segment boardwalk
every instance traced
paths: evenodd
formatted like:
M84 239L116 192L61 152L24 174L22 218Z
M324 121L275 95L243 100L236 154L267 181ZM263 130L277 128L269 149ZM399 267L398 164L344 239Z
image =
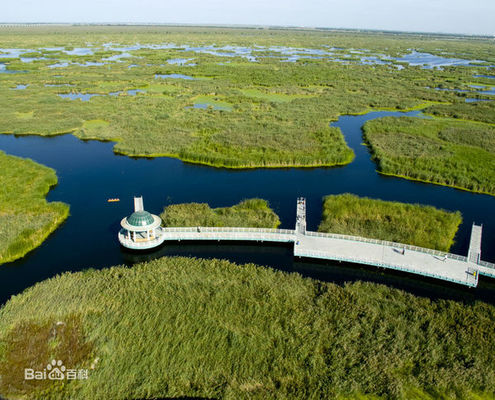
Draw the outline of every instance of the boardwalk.
M475 263L479 263L481 260L481 248L482 226L477 225L473 224L471 233L469 249L468 256L469 261Z
M471 287L477 287L479 275L495 278L495 264L481 261L481 246L482 226L473 225L468 257L404 244L352 236L306 231L306 203L304 198L298 198L297 205L296 225L294 230L284 229L200 227L158 228L157 237L160 242L171 241L245 241L294 243L294 256L339 261L367 265L396 270L451 282ZM125 238L119 236L119 240L125 245ZM139 249L139 243L134 243L134 248Z
M306 235L299 235L294 250L294 256L332 260L377 266L444 280L476 288L478 281L478 275L474 270L470 270L465 257L450 255L418 248L414 250L409 246L380 241L364 241L360 238L353 239L342 235L325 234L314 232L307 232Z
M294 230L269 229L255 228L226 228L204 227L195 227L193 228L162 228L162 234L165 240L173 240L177 241L188 240L194 240L223 241L227 240L242 241L273 242L295 242Z

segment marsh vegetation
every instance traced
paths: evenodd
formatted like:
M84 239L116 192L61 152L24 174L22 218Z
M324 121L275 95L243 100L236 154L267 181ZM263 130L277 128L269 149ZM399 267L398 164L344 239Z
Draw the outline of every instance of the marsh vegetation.
M380 397L394 399L491 398L495 390L495 367L493 359L495 308L483 302L465 303L442 300L433 301L381 285L359 282L338 286L248 264L240 266L225 261L184 258L163 258L144 264L65 274L40 283L10 300L0 311L0 377L0 394L7 398L37 399L41 397L53 399L126 399L188 397L238 399L363 398ZM52 381L24 381L24 367L41 368L54 357L64 361L67 367L88 369L88 379L63 384Z
M407 109L445 103L443 108L462 100L459 93L431 89L485 83L489 78L472 76L476 67L446 66L442 69L426 69L391 59L416 49L438 55L493 60L492 49L486 41L439 37L432 41L413 35L360 34L311 30L302 31L243 29L150 27L135 28L95 27L57 28L57 32L42 28L0 29L0 39L6 48L28 49L1 59L9 70L23 70L24 74L0 74L0 131L8 133L50 135L72 133L80 137L116 141L115 152L133 156L169 156L196 163L233 168L253 167L322 166L342 165L353 161L353 152L346 144L340 131L327 125L341 114L361 113L371 109ZM72 94L98 94L87 101L73 101L56 96ZM493 102L485 102L479 110L481 120L493 111ZM87 121L105 121L95 131L87 135ZM198 110L193 105L207 98L213 106ZM9 90L19 84L29 85L25 90ZM128 93L135 88L146 91L135 96ZM361 59L384 61L369 65ZM174 79L183 75L194 79ZM169 79L156 79L161 74ZM118 96L109 96L116 92L123 92Z
M65 204L57 202L46 202L45 197L51 186L57 185L57 178L54 170L36 163L30 160L7 155L0 151L0 255L0 264L12 261L22 257L30 251L37 247L68 217L69 207Z
M383 173L475 191L495 195L495 126L488 124L448 119L424 119L404 117L397 118L389 117L367 122L363 128L365 140L369 144L373 157L377 163L379 171Z
M456 232L462 220L461 214L457 212L449 212L430 206L411 204L359 197L351 194L325 196L323 200L322 220L318 228L319 232L327 232L373 238L440 250L448 251L453 243Z
M257 199L249 199L243 201L238 204L231 207L210 208L208 204L202 203L190 203L168 205L160 216L165 227L193 227L197 226L214 227L243 227L266 228L276 228L281 224L278 215L269 207L267 200Z

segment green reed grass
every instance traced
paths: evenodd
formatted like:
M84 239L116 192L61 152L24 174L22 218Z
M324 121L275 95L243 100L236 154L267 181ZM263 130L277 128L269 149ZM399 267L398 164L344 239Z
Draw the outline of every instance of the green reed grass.
M348 33L311 30L307 31L160 27L86 27L58 28L54 31L42 28L0 29L0 41L5 47L31 48L63 46L67 49L86 46L89 41L99 46L110 41L123 44L172 42L179 44L177 48L156 51L144 49L129 52L135 57L99 66L84 67L75 65L64 68L47 68L59 58L71 62L97 62L118 52L98 49L93 55L79 56L44 50L39 54L50 59L24 63L11 59L2 59L10 69L29 71L22 74L0 74L0 133L52 135L70 132L81 138L116 141L115 152L132 156L169 156L195 163L230 168L334 166L348 164L354 158L339 129L328 127L329 123L340 115L362 113L373 108L403 110L437 102L446 103L433 105L452 112L463 98L459 93L436 91L430 87L448 87L485 82L482 78L474 79L465 67L447 67L442 70L409 67L399 70L392 66L348 65L316 59L288 62L268 48L258 54L256 63L240 57L229 58L183 51L182 44L199 45L281 46L308 47L328 51L328 46L339 47L333 51L338 57L349 55L349 48L362 48L395 56L408 53L411 48L436 54L444 52L490 61L495 58L493 48L487 40L440 36ZM197 99L213 99L229 106L228 110L190 109ZM67 100L56 96L72 92L101 94L87 102ZM487 119L493 112L493 103L481 106L473 119ZM194 58L195 66L186 67L165 63L172 58ZM175 74L191 75L195 80L155 79L155 74ZM107 96L109 92L137 88L147 91L136 96L127 95ZM17 84L30 84L26 90L9 90ZM106 121L97 126L87 121ZM47 85L66 84L71 86L52 87ZM128 69L132 63L139 66Z
M398 118L388 117L381 119L367 122L364 127L364 136L370 147L374 158L377 162L379 171L388 174L455 187L467 190L495 195L495 126L467 121L458 121L450 119L423 119L404 117Z
M249 264L240 266L225 261L184 258L164 258L131 267L119 267L64 274L37 284L11 299L0 311L0 395L8 399L126 399L200 397L224 399L316 399L327 398L448 399L492 398L495 391L495 366L493 359L495 307L482 302L434 301L381 285L359 282L339 286ZM88 380L67 383L39 382L28 386L23 379L23 369L44 365L56 356L70 368L88 368Z
M281 224L278 215L269 207L267 200L257 199L249 199L243 201L238 204L231 207L211 208L205 203L192 203L176 204L165 207L164 212L160 215L166 227L192 227L196 226L217 227L244 227L267 228L276 228Z
M36 163L30 160L7 155L0 150L0 264L12 261L22 257L30 251L39 246L46 238L52 232L68 217L69 208L66 204L57 202L46 203L45 197L49 189L57 184L57 178L54 170Z
M371 199L366 197L360 197L350 194L325 196L323 203L322 219L318 231L351 235L397 242L445 251L448 251L454 242L455 235L462 220L460 212L450 212L429 206Z

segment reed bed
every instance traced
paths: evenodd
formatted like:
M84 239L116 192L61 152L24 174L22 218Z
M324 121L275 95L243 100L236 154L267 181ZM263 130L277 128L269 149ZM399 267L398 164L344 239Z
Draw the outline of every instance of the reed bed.
M7 155L0 151L0 238L0 264L12 261L22 257L30 251L39 246L69 215L69 208L66 204L58 202L46 202L45 197L50 188L56 185L57 178L54 170L36 163L30 160Z
M390 117L367 122L364 127L364 136L378 165L378 170L383 173L459 188L467 190L495 195L495 126L487 124L465 121L458 121L450 119L423 119L403 117L399 118Z
M460 212L450 212L430 206L415 204L410 204L360 197L350 194L326 196L323 201L322 221L317 229L321 232L328 232L372 238L407 244L444 251L448 251L454 242L455 235L462 220Z
M495 366L493 358L495 307L482 302L434 301L382 285L359 282L339 286L249 264L240 266L226 261L183 258L164 258L131 267L119 267L64 274L37 284L9 301L0 311L0 394L6 399L128 399L161 398L272 399L363 398L409 399L414 398L491 399L495 390ZM88 369L88 379L68 382L24 381L24 368L43 368L52 358L61 359L67 368Z
M268 201L261 199L249 199L243 201L238 204L231 207L211 208L205 203L187 203L170 205L166 207L161 215L164 226L169 227L193 227L197 226L214 227L243 227L266 228L276 228L281 224L278 215L269 207Z

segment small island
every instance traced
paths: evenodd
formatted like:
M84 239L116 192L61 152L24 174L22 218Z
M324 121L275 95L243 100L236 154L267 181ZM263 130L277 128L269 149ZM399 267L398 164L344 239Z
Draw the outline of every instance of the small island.
M453 243L458 228L462 220L461 214L457 212L450 212L429 206L371 199L366 197L362 198L351 194L325 196L323 203L322 219L318 231L323 232L336 233L378 239L407 244L444 251L448 251Z
M281 224L278 215L269 207L268 201L261 199L248 199L242 201L238 204L230 207L212 208L207 203L190 203L176 204L165 207L164 211L160 216L165 227L194 227L198 226L211 227L241 227L264 228L276 228Z
M0 213L0 264L10 262L22 257L42 243L69 215L69 206L59 202L46 202L45 197L51 187L57 185L57 177L54 170L29 160L7 155L1 151L0 153Z
M363 127L365 141L369 144L373 157L377 163L379 173L454 187L461 189L495 195L495 125L469 121L458 121L450 119L426 119L406 117L389 117L367 122Z

